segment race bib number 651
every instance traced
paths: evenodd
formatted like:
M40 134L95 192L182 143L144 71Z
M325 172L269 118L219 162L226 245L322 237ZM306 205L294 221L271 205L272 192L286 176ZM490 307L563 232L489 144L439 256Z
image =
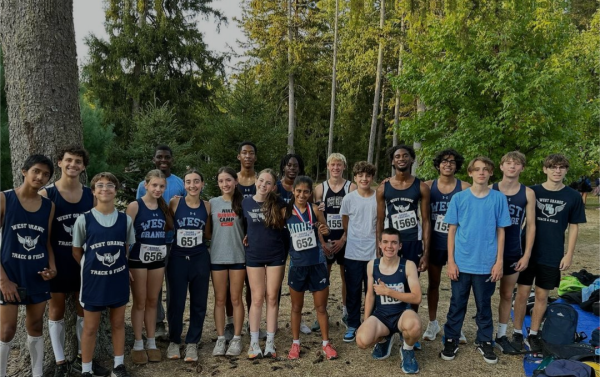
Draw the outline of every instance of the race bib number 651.
M202 239L203 231L196 229L191 230L187 229L177 229L177 246L185 248L191 248L202 244Z

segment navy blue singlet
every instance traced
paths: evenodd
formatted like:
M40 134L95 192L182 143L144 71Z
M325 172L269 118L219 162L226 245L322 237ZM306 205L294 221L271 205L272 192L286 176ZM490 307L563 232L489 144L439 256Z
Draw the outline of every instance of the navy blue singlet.
M127 215L118 211L116 223L110 227L105 227L99 223L91 212L85 212L84 216L86 233L84 254L81 262L82 268L82 282L80 300L84 305L107 306L128 301L129 297L129 274L126 245L127 239Z
M410 287L409 287L406 275L406 259L401 257L397 270L391 275L384 275L379 270L381 258L374 259L373 272L373 276L374 282L377 282L379 279L389 287L399 292L410 293ZM399 314L410 307L411 305L388 296L379 296L375 295L375 311L386 316L391 316Z
M275 261L276 260L285 259L285 251L282 236L283 229L270 228L265 226L265 218L262 209L262 204L255 201L251 196L242 201L243 216L247 225L248 246L245 248L247 261L258 263ZM282 200L279 207L283 207L285 204Z
M448 194L441 193L438 187L438 181L436 178L433 182L430 196L431 237L430 250L447 250L447 237L449 225L443 222L443 218L445 215L450 201L453 195L461 191L461 181L457 179L456 187ZM438 221L438 216L443 216L439 219Z
M6 205L4 223L2 229L2 240L0 252L2 265L10 281L27 290L27 295L33 295L49 292L49 282L44 280L38 273L49 266L49 261L47 248L48 232L48 226L52 207L52 203L49 199L42 197L40 208L35 212L29 212L22 206L14 190L4 191Z
M281 198L286 202L284 203L289 203L291 200L293 196L293 192L291 191L287 191L284 187L281 181L277 181L276 184L277 188L277 192Z
M197 208L190 208L187 204L184 198L179 201L174 218L174 240L172 248L170 252L172 256L190 256L208 251L204 238L204 231L208 217L204 201L200 199L200 206Z
M511 226L504 228L505 232L505 241L504 256L522 256L522 244L521 240L522 232L522 226L525 216L525 211L527 203L526 190L526 185L521 184L518 192L514 195L510 196L506 196L508 201L509 211L511 219ZM493 189L499 191L498 183L494 183L492 186Z
M335 193L329 186L327 181L323 181L323 200L325 203L325 209L324 213L328 226L330 229L330 234L325 238L328 240L339 240L343 235L344 231L342 225L341 215L339 213L341 208L341 204L344 196L349 193L351 182L347 179L341 190Z
M164 257L160 258L161 255L166 256L166 234L165 229L166 223L165 216L161 209L157 208L153 210L148 208L142 199L137 199L138 205L138 211L134 221L134 226L136 242L131 249L129 259L139 261L140 259L140 249L142 245L160 246L162 253L156 253L157 249L144 247L144 256L146 260L142 260L142 262L149 263L163 260ZM153 260L148 260L150 258Z
M242 194L244 198L255 195L256 193L256 185L254 184L247 186L242 185L238 183L238 187Z
M420 181L416 176L413 183L408 189L402 190L395 189L389 181L385 183L384 190L384 195L386 207L386 221L387 225L400 231L402 242L411 241L416 241L421 240L421 226L419 222L418 207L419 199L421 198L420 187Z
M317 221L316 216L309 203L305 212L301 214L302 220L297 217L296 210L292 211L292 216L285 221L290 234L290 245L289 249L290 261L290 266L309 266L321 264L326 262L324 254L321 248L317 228L313 226ZM311 213L313 224L309 223L309 210Z

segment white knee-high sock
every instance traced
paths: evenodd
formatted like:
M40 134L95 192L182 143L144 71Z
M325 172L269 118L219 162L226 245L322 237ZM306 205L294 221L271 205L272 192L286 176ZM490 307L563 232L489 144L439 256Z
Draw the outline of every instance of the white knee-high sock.
M58 321L49 320L49 333L56 362L65 361L64 352L65 335L64 326L64 318Z
M12 344L12 340L9 342L4 342L0 341L0 377L6 377L7 375L7 371L8 357L10 349Z
M27 338L27 342L30 354L31 359L32 373L33 377L42 377L43 375L44 346L44 341L43 336L35 337L28 335Z
M83 325L84 317L77 316L76 323L76 333L78 341L78 354L81 354L81 338L83 330Z

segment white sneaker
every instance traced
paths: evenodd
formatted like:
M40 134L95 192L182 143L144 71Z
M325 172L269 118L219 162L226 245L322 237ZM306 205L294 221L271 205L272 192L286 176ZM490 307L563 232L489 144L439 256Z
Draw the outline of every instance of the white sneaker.
M254 342L250 344L248 351L248 358L251 359L262 358L263 356L260 346L258 342Z
M170 342L170 343L167 350L167 358L170 359L180 359L180 345L173 342Z
M440 327L438 322L432 322L430 321L424 334L423 335L423 340L432 341L436 339L437 335L441 330L441 327Z
M226 341L223 337L222 339L217 339L215 346L212 353L213 356L224 356L226 351Z
M312 330L302 321L300 325L300 331L304 334L311 334Z
M265 346L264 357L269 358L275 358L277 357L276 352L274 341L274 340L269 341L268 339Z
M459 344L467 344L467 339L461 329L461 332L459 340Z
M241 339L232 339L229 344L229 346L226 353L226 356L238 356L240 355L242 350L242 346Z
M187 362L194 362L198 360L197 348L197 344L187 344L186 346L185 357L184 361Z

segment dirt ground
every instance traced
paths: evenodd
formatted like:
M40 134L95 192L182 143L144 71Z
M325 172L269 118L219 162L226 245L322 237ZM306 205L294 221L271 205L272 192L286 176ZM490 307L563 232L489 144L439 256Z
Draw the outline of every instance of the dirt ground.
M212 349L217 337L212 316L213 294L209 295L209 307L204 327L204 333L199 347L199 363L166 360L160 363L134 367L127 355L126 362L132 376L165 376L172 374L179 376L227 376L246 377L270 374L285 376L368 376L374 373L384 376L401 373L398 341L394 346L392 356L386 360L376 361L371 358L370 350L359 350L355 343L344 343L342 339L346 329L341 323L341 283L338 268L336 264L332 272L330 294L330 337L341 358L333 361L323 360L317 356L321 341L320 332L301 336L302 348L301 360L292 362L286 359L291 342L289 294L284 280L284 291L279 318L279 330L276 336L276 346L280 357L275 360L248 361L245 357L249 340L247 333L242 337L245 348L239 358L212 357ZM450 362L442 361L438 356L442 346L440 337L433 342L424 342L422 350L416 353L422 376L515 376L523 375L522 357L501 355L497 365L487 365L473 345L476 331L475 321L471 319L475 314L475 305L471 298L463 330L470 343L462 346L455 360ZM583 268L595 274L600 274L599 245L599 224L598 197L588 198L586 214L588 222L580 227L580 233L573 264L569 272L578 271ZM444 323L450 300L450 282L448 278L442 278L438 319ZM424 273L420 279L424 294L419 313L425 329L428 320L426 297L427 277ZM304 321L309 325L316 319L312 309L312 296L305 295ZM132 330L128 327L127 354L132 344ZM161 341L159 345L164 354L169 343ZM498 294L493 299L493 306L497 308ZM493 313L496 321L497 310Z

